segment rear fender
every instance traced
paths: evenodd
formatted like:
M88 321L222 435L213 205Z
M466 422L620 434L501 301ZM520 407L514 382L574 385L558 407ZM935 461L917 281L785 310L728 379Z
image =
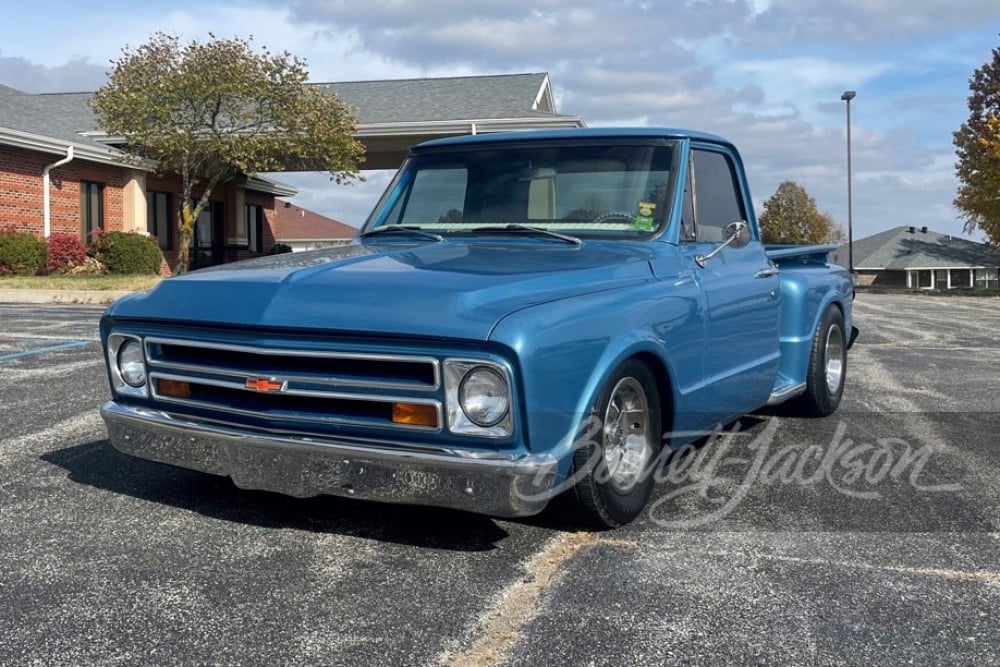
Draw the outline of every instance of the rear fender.
M852 286L846 271L840 268L798 266L781 269L781 322L779 335L781 355L778 384L788 386L805 382L813 338L821 317L828 307L834 305L842 311L846 331L851 332L851 341L855 338L850 297Z

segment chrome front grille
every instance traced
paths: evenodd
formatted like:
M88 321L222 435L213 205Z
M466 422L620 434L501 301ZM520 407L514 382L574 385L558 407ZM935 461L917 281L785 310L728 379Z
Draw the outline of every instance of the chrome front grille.
M429 431L439 431L443 422L441 402L436 396L441 384L440 362L434 357L346 352L251 346L147 336L144 341L152 399L202 410L250 416L270 422L306 422ZM431 406L437 415L436 427L394 423L393 403L402 403ZM186 395L162 391L161 380L185 383Z

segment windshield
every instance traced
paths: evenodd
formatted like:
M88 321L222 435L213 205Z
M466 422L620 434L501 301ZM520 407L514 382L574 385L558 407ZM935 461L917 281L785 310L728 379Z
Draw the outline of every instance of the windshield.
M642 237L659 232L669 219L672 183L671 176L676 148L673 144L651 145L608 144L467 146L461 149L416 155L408 159L365 225L366 233L385 226L403 226L442 234L465 233L517 225L584 236Z

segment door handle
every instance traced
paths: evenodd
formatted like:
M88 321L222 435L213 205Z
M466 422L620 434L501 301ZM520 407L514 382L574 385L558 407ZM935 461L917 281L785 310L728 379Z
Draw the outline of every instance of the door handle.
M754 277L758 279L779 275L780 271L778 267L773 266L768 268L760 270L756 272Z

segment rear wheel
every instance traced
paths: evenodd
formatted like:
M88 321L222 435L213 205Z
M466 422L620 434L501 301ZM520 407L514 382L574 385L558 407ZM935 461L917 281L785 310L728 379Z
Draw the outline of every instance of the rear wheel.
M845 333L843 317L839 308L831 304L824 313L814 335L807 376L807 386L805 392L796 403L798 410L805 415L820 417L833 414L839 406L842 397L846 376L847 354L847 339Z
M580 444L574 455L573 474L579 478L573 490L578 506L583 510L588 523L601 529L618 527L634 520L644 510L652 491L654 466L660 450L661 426L660 400L655 379L648 367L636 360L629 360L612 375L596 401L592 414L596 419L597 427L589 441Z

